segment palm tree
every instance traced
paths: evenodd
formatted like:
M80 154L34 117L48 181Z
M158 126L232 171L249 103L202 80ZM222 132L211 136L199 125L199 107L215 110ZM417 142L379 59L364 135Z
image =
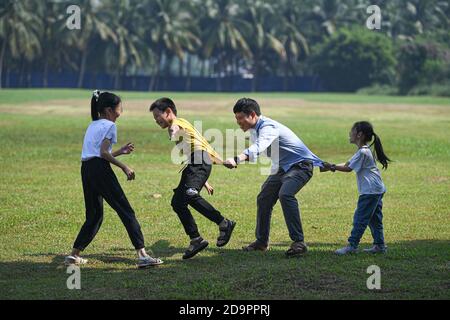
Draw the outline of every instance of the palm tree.
M261 71L267 61L264 57L269 51L273 51L282 62L285 62L287 57L285 47L276 31L275 27L279 18L276 14L273 6L270 1L259 0L255 1L247 0L248 4L249 19L253 25L253 34L249 43L253 53L253 72L252 91L256 91L258 86L258 82Z
M302 32L299 26L303 21L303 13L301 10L300 6L296 5L296 0L284 0L279 3L278 11L280 19L278 24L277 33L281 35L280 38L283 45L286 51L286 57L284 65L284 90L287 91L287 81L289 74L295 72L295 66L300 56L309 56L309 46L306 37Z
M42 47L40 41L40 35L42 28L42 23L38 16L33 13L37 11L38 2L5 0L0 4L0 38L1 42L0 61L0 89L2 86L2 79L4 59L8 52L12 58L17 59L25 57L26 61L30 62L41 54Z
M394 38L408 38L412 39L415 35L422 34L427 31L441 28L448 29L450 20L449 21L448 11L450 7L449 1L431 0L410 0L408 1L399 1L389 2L388 5L389 10L383 10L387 13L388 25L390 33Z
M81 88L83 84L84 75L85 75L87 59L91 51L92 45L92 40L97 36L104 41L110 39L114 41L117 41L116 35L110 25L112 21L109 19L103 10L103 4L104 3L92 0L79 0L78 5L80 6L82 14L82 23L81 30L72 30L71 33L72 37L68 41L70 46L76 48L82 57L80 57L79 70L78 87Z
M320 29L315 33L327 36L332 35L338 27L342 27L358 21L357 17L362 11L356 0L308 0L305 5L310 10L306 20L312 21Z
M240 13L243 4L233 0L206 0L203 4L205 8L205 14L200 21L200 28L203 30L202 35L203 48L201 56L208 60L215 56L218 62L217 67L218 74L217 81L217 90L221 91L222 87L221 82L221 76L226 70L227 59L229 63L232 56L237 54L248 59L252 58L252 53L247 40L251 32L251 23L245 20Z
M43 83L44 87L48 87L48 74L50 69L65 68L68 66L72 67L73 71L77 69L77 65L72 61L72 56L68 41L73 37L73 33L66 27L66 20L67 16L65 15L67 3L61 2L45 1L44 3L40 2L37 13L43 24L41 37L40 41L42 45L42 64L44 72L43 73Z
M184 59L186 51L194 52L197 46L200 46L201 42L197 34L193 31L192 26L193 16L189 9L189 3L185 1L159 0L147 0L144 7L146 14L145 34L156 56L155 72L150 83L149 90L153 90L155 87L159 78L161 69L161 61L163 54L167 58L176 57L180 60Z
M115 75L115 88L119 88L119 83L120 77L124 72L126 67L131 67L138 68L142 67L144 60L148 60L151 55L151 51L149 47L145 45L143 28L140 27L145 23L145 17L143 13L143 3L129 0L122 0L119 2L109 2L104 6L102 11L106 13L106 16L110 22L114 35L111 36L112 41L107 42L105 54L106 58L106 63Z

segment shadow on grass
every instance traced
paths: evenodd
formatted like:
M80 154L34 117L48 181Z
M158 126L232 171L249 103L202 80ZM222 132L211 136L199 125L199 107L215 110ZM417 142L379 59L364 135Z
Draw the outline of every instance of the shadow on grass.
M343 257L337 256L332 252L343 244L325 243L309 243L310 250L305 256L287 259L284 254L291 242L272 243L269 252L247 252L234 248L217 248L212 245L190 260L182 260L181 255L186 248L173 247L168 240L159 240L149 247L155 255L166 261L164 265L141 270L137 270L134 250L126 248L112 248L101 254L85 254L90 263L81 267L84 281L83 293L69 292L66 287L67 272L63 264L64 255L50 252L25 254L20 261L0 261L0 282L4 290L0 294L1 299L21 298L28 299L42 298L119 299L305 299L414 298L444 298L450 296L450 282L448 276L450 272L450 240L421 240L390 243L387 255L360 254ZM377 293L369 292L365 286L367 267L374 264L381 266L385 278L383 290Z
M404 241L388 244L388 253L374 255L361 252L358 254L350 255L346 257L339 257L334 254L334 250L342 247L343 243L307 243L309 251L304 255L290 259L286 259L285 252L289 247L292 242L277 242L271 243L268 251L264 252L245 252L241 249L234 248L230 249L226 247L222 248L215 247L215 244L211 244L203 251L193 258L188 260L182 261L181 256L185 251L187 247L178 247L172 246L168 240L160 240L149 246L147 250L152 256L170 260L172 265L201 259L214 263L216 259L224 259L228 258L233 259L237 257L248 262L254 261L258 263L262 259L269 259L273 258L291 260L294 259L312 259L316 260L321 258L330 259L336 259L378 257L401 258L407 256L419 258L424 257L434 257L438 254L443 254L450 260L450 240L420 240ZM104 254L83 254L84 258L106 264L116 264L114 263L136 265L135 250L128 248L121 248L115 247L107 250ZM33 253L24 255L25 257L51 259L50 265L62 265L66 255L50 253ZM362 244L359 249L370 248L371 244ZM249 243L242 241L238 247L243 247ZM172 257L179 255L176 259ZM235 264L235 261L230 262Z

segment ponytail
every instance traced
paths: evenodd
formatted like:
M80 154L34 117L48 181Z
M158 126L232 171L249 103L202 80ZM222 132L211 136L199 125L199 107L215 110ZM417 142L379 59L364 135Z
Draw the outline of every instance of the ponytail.
M364 137L365 143L372 141L372 139L374 140L370 147L374 146L375 150L375 159L379 161L382 165L384 170L388 168L388 162L392 162L391 161L384 152L381 140L378 135L374 133L373 127L370 122L364 121L360 121L362 122L357 122L353 125L353 129L355 129L357 133L361 132Z
M100 95L100 91L99 90L95 90L93 93L93 95L91 101L91 115L92 121L95 121L99 119L99 114L97 106Z
M100 116L106 108L111 108L115 109L121 102L121 98L113 93L105 92L100 92L99 90L95 90L91 99L91 115L92 121L99 120Z
M374 142L372 144L375 148L376 157L378 161L382 164L383 168L383 169L387 169L388 165L388 162L392 162L391 161L384 152L381 140L377 134L373 133L374 138Z

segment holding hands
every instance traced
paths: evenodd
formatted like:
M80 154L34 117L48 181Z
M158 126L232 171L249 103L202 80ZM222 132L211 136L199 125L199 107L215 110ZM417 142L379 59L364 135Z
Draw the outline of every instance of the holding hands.
M323 162L323 166L324 167L320 168L320 172L326 172L330 171L335 172L336 170L336 166L335 164L331 164L327 162Z
M224 166L230 169L234 169L237 168L237 164L235 160L233 159L235 158L230 158L226 160L223 163Z

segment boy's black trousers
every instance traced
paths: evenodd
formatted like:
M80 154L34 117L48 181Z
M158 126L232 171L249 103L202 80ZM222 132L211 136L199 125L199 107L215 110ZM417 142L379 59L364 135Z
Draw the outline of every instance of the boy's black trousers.
M144 238L134 212L123 191L108 161L100 158L94 158L88 161L82 162L81 172L85 203L86 213L86 220L77 237L74 244L74 248L82 251L91 243L98 231L103 221L103 198L116 211L125 227L127 231L132 243L136 250L144 248Z
M208 154L203 151L195 151L191 156L190 162L184 170L178 187L174 190L174 194L171 203L173 209L177 214L184 228L187 235L192 239L200 236L196 223L187 205L189 205L211 221L218 225L225 219L218 210L217 210L208 202L204 198L200 196L200 192L209 178L212 168L211 161Z

